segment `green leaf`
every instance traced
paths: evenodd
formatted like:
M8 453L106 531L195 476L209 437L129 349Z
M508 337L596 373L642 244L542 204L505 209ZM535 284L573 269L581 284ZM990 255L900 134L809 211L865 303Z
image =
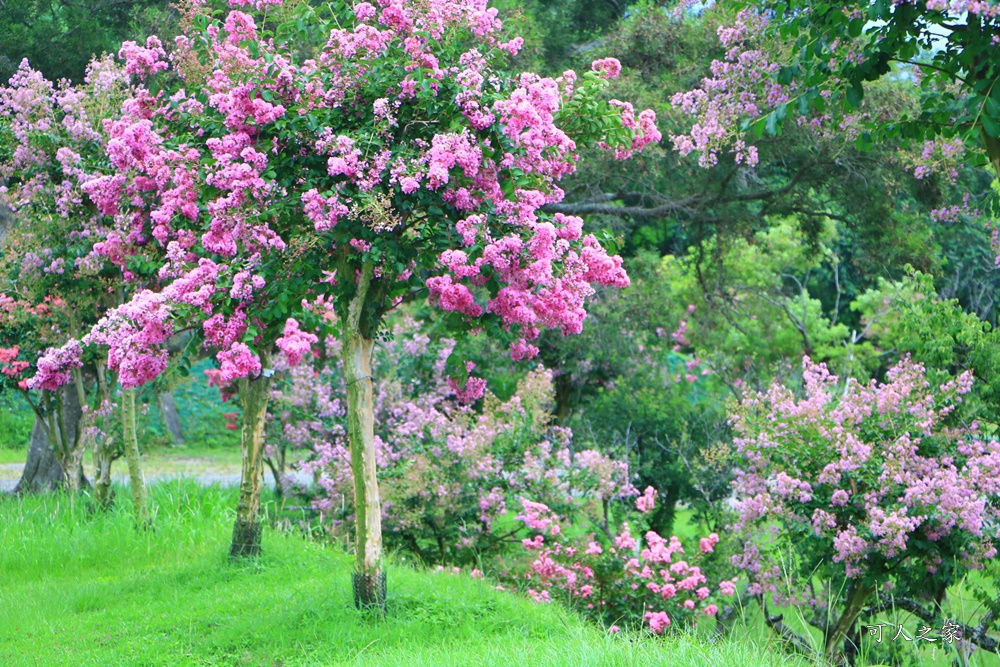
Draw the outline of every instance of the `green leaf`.
M855 109L860 106L863 96L863 87L858 83L856 83L847 89L845 95L846 101L851 108Z
M776 136L778 133L778 120L776 112L771 112L766 116L765 123L765 129L769 136Z
M991 137L1000 138L1000 121L984 113L981 118L981 119L985 132Z

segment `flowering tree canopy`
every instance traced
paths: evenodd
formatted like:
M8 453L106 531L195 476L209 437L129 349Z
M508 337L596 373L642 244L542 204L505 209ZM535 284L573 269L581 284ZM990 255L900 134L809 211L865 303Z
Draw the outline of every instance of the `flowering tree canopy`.
M234 9L220 25L197 13L169 60L156 37L141 46L127 42L121 52L128 72L145 81L111 125L108 153L114 171L87 183L87 193L118 225L99 246L99 251L134 276L151 254L158 258L162 291L144 293L94 330L91 340L108 346L126 384L146 383L166 368L162 344L180 323L200 318L206 341L218 349L223 383L258 374L260 362L251 345L263 349L275 341L303 297L330 293L343 322L353 322L370 338L395 299L422 289L462 327L513 330L511 353L521 359L537 352L530 342L544 326L572 333L580 330L591 283L624 286L628 281L619 259L608 256L595 237L582 234L580 219L558 215L544 220L537 209L563 196L555 182L573 170L578 143L603 142L623 156L659 138L651 112L635 115L628 103L600 101L596 93L619 70L615 61L601 61L579 79L570 71L556 81L528 74L510 80L495 69L520 41L499 42L500 23L482 2L443 2L421 10L397 1L379 9L365 3L325 17L302 5L282 8L262 3L258 21L289 18L274 35L258 28L254 16ZM316 31L330 37L312 58L303 58L290 44L314 44ZM349 318L350 302L362 292L365 304Z
M11 225L0 233L0 383L21 392L31 404L71 488L81 480L85 428L58 428L64 423L61 385L73 382L73 400L85 409L99 407L107 396L106 375L98 374L98 383L84 382L83 365L92 370L101 355L84 359L79 342L65 343L93 326L104 312L125 298L129 285L123 284L121 272L94 250L94 244L108 232L103 220L82 189L89 180L100 175L96 166L103 162L107 135L101 119L114 112L130 92L124 68L107 57L91 62L83 83L53 85L24 61L0 93L0 206L9 214ZM87 423L95 421L96 411L86 414Z
M520 38L503 41L500 22L484 0L435 0L428 2L333 3L319 12L303 2L231 0L235 8L218 22L193 1L184 10L187 27L169 56L158 38L124 44L119 54L138 86L116 117L107 120L109 171L85 184L86 193L115 226L95 248L130 277L155 279L162 287L145 291L101 320L81 342L108 347L108 362L126 387L147 383L167 368L166 341L182 328L198 328L217 355L220 384L245 383L243 394L266 402L267 390L249 391L252 382L266 373L273 346L295 356L312 341L288 318L309 316L302 303L323 296L334 304L343 345L356 490L371 502L359 502L359 552L372 572L380 550L376 539L368 553L362 535L379 521L372 424L371 351L385 313L409 294L422 293L450 315L453 327L507 337L516 360L538 353L532 342L544 327L579 333L593 284L623 287L629 283L619 257L610 257L594 236L583 234L580 218L542 215L539 208L563 197L557 181L573 171L579 147L600 144L623 158L660 138L652 111L636 114L629 103L601 99L600 90L621 68L613 58L595 61L591 72L552 79L529 74L512 77L501 70L507 56L520 48ZM255 442L244 464L258 469L266 407L244 405L244 443ZM53 374L73 360L69 347L50 368ZM452 362L459 386L465 387L466 364ZM465 398L483 395L478 382Z

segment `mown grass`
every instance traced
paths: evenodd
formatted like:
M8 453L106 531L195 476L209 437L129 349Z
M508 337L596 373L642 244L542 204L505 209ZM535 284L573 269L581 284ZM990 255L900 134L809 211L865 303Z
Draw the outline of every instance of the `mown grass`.
M387 616L381 619L354 610L350 585L351 556L303 539L297 531L265 531L265 555L252 563L232 564L225 559L236 491L179 482L155 485L150 496L156 513L156 532L144 534L133 529L127 498L108 515L91 514L84 498L72 502L64 495L26 499L0 498L0 665L7 667L65 665L79 666L226 665L282 666L329 665L443 666L600 665L736 665L752 667L805 665L766 641L728 640L714 644L703 638L612 637L553 605L538 605L463 575L432 573L396 565L389 569L390 603Z

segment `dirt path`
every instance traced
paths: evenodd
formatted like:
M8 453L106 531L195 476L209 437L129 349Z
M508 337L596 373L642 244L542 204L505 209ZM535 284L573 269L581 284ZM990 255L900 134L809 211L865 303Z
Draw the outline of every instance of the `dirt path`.
M212 452L207 455L189 454L182 451L165 451L143 457L143 470L147 484L152 484L179 479L193 479L203 486L218 484L224 486L237 486L240 482L239 452ZM10 492L16 485L24 468L24 463L1 463L0 468L0 492ZM129 483L127 471L122 460L114 465L112 478L114 483L124 485ZM300 483L307 484L312 481L310 476L294 473L293 478ZM273 484L273 480L269 471L265 471L265 484ZM92 471L92 467L88 459L84 466L89 475Z

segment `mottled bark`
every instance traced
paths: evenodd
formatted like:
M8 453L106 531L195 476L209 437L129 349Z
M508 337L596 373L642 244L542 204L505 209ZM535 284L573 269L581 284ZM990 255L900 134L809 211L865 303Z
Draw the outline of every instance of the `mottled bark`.
M177 445L184 445L184 439L183 430L175 400L171 392L163 392L158 395L158 406L165 426L167 431L170 436L172 444Z
M386 595L385 573L382 560L381 511L374 441L374 408L371 363L374 339L364 334L362 318L371 286L373 266L366 263L360 273L356 291L349 305L347 316L343 323L344 338L342 352L347 394L347 416L352 470L355 487L355 538L356 560L354 578L354 594L356 606L384 610Z
M240 493L230 552L230 558L256 557L261 553L260 501L263 482L263 455L267 409L271 381L270 357L263 354L262 363L263 371L260 377L242 380L240 384L240 394L243 411L241 434L242 462Z
M344 366L347 385L348 425L352 468L355 484L356 569L355 585L356 603L360 606L383 607L385 602L384 579L382 556L381 512L374 441L374 417L373 388L370 362L375 341L355 335L344 342Z
M124 448L129 474L134 510L134 514L137 527L144 529L150 527L151 523L147 499L146 487L140 463L136 429L135 398L135 388L122 389L122 421Z
M825 656L828 661L834 664L846 664L848 651L844 640L853 633L856 621L876 589L872 586L852 585L848 593L848 598L844 610L837 623L831 628L826 637Z

